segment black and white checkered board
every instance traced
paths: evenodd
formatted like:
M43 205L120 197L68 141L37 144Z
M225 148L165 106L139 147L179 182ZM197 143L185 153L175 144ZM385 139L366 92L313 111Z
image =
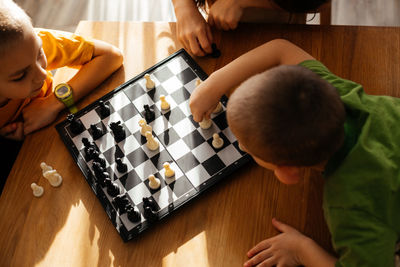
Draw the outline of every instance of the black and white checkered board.
M159 207L158 220L163 218L248 161L250 157L239 149L236 139L228 127L225 114L227 98L221 99L224 111L212 115L213 124L210 129L204 130L193 120L188 105L190 95L195 88L196 79L204 80L208 76L182 48L177 52L78 112L75 117L83 123L85 129L80 135L74 135L71 131L68 119L60 123L55 127L80 168L89 184L101 202L109 217L124 241L129 240L153 224L143 216L142 197L152 197ZM128 219L127 214L119 211L114 205L113 199L107 192L106 188L96 182L91 160L86 161L82 141L83 136L95 143L100 152L100 156L106 160L106 169L112 180L120 185L129 200L141 213L141 222L133 223ZM146 140L140 133L139 121L142 117L144 103L153 107L156 115L154 120L147 123L153 127L153 134L160 143L160 148L156 151L150 151L145 144ZM127 134L125 139L117 143L109 126L111 122L121 121ZM89 128L92 123L104 129L105 135L94 141ZM147 178L151 173L161 180L161 188L157 190L150 189ZM213 133L218 133L225 140L222 149L216 149L211 145ZM107 118L100 116L98 100L102 100L110 107L111 113ZM163 162L168 162L175 171L175 176L171 178L164 178ZM115 158L121 157L128 167L127 173L120 173L116 168ZM148 72L157 87L150 91L146 89L144 76ZM171 106L169 111L161 111L159 97L162 93Z

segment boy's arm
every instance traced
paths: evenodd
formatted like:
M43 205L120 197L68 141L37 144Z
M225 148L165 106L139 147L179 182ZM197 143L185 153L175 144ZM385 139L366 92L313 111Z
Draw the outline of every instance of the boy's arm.
M286 40L281 39L277 39L266 43L244 54L222 68L211 74L207 80L198 86L191 96L190 107L195 121L201 121L204 116L208 117L212 110L218 102L221 96L227 93L232 89L250 77L274 67L281 65L296 65L306 60L314 58L302 49Z
M74 101L77 101L96 87L111 74L122 65L123 58L121 52L113 46L102 41L94 40L94 52L91 60L82 66L76 74L68 83L72 88L73 91ZM57 100L54 94L50 94L47 98L38 98L34 100L27 106L23 109L24 127L24 134L28 134L47 125L53 121L61 110L66 107L61 102Z

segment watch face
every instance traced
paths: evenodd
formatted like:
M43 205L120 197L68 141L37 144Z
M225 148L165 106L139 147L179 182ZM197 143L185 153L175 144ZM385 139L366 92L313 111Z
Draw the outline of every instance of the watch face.
M69 97L71 93L70 88L66 85L61 84L55 88L55 93L57 97L57 98L62 99Z
M68 88L65 86L63 86L59 88L58 89L57 91L59 95L63 95L67 93L68 92Z

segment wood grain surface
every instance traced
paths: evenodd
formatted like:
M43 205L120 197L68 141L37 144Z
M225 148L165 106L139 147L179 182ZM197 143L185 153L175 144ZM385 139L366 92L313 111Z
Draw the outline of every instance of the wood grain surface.
M259 241L277 234L270 223L273 217L291 225L313 238L325 248L331 250L328 231L324 222L321 208L323 184L322 176L314 172L305 172L303 181L293 187L280 184L271 172L251 163L229 177L225 183L220 183L180 210L134 240L124 243L109 220L54 128L55 123L27 137L0 198L0 266L241 266L246 259L246 252ZM195 58L200 66L209 74L225 65L243 53L269 40L276 38L285 38L300 46L322 62L336 74L363 84L366 91L372 94L400 96L399 65L400 32L399 28L289 25L249 25L243 24L234 32L214 32L215 40L222 52L221 58ZM175 23L95 22L84 21L79 24L77 33L109 42L121 48L125 56L124 66L78 104L79 108L85 106L156 63L182 47L177 40ZM54 167L64 178L62 186L54 189L42 176L39 164L43 161ZM34 198L30 186L33 181L44 187L45 193L41 198ZM55 83L66 80L74 71L62 69L56 73ZM59 114L57 121L65 119L66 112Z

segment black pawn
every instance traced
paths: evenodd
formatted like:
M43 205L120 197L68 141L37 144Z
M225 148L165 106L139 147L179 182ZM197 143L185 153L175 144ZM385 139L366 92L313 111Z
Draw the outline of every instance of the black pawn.
M157 211L158 209L158 205L156 203L152 198L148 197L143 197L142 199L143 203L143 207L149 207L153 210Z
M90 128L92 132L92 136L94 140L96 140L100 138L103 134L102 130L94 124L92 124L91 123Z
M84 127L81 121L75 118L74 114L69 114L67 117L67 119L70 123L70 129L72 133L77 135L83 132L84 131Z
M123 163L121 159L122 158L116 158L117 170L121 173L125 173L127 170L127 164Z
M104 101L100 100L99 103L99 107L100 107L99 111L102 118L108 117L110 114L110 109L109 105L105 104Z
M145 118L148 123L154 120L155 118L155 114L154 109L149 107L150 106L146 104L145 106L144 104L144 110L143 114Z
M216 58L220 57L221 53L219 49L217 47L215 43L212 43L211 47L212 49L211 57Z
M141 219L140 212L132 206L128 206L126 210L128 219L132 222L135 223L140 221Z
M101 166L103 168L105 168L106 164L106 163L105 159L101 158L98 151L94 150L96 151L93 151L92 155L91 155L93 159L94 162L98 162Z

